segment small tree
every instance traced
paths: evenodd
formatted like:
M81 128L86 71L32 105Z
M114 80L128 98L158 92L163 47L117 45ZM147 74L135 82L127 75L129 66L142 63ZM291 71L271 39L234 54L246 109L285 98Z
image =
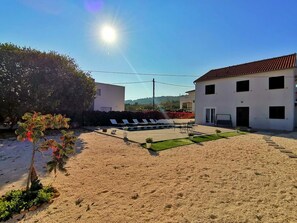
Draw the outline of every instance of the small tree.
M57 169L65 172L66 170L64 166L68 157L68 155L74 152L74 147L76 139L72 132L61 131L62 135L60 138L61 142L60 143L53 139L46 139L44 135L45 130L50 129L54 129L69 128L69 123L70 119L65 117L61 115L50 115L52 114L42 115L39 113L33 112L35 113L25 113L23 117L22 116L22 121L18 123L18 128L16 131L18 141L22 141L29 140L32 144L32 152L31 161L29 169L27 181L26 190L29 190L30 185L38 180L38 178L34 164L35 160L35 152L42 152L51 149L52 151L52 160L47 163L48 171L51 172L54 170L55 174Z

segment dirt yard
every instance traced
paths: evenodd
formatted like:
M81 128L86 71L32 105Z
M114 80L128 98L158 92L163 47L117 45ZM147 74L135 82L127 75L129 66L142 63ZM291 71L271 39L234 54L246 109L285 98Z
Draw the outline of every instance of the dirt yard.
M85 143L85 148L78 154L70 159L67 165L69 175L58 174L53 184L61 194L53 203L25 215L19 215L8 222L13 222L22 217L21 222L162 222L233 222L297 222L297 159L291 159L266 144L261 134L251 134L199 144L181 147L160 152L158 156L152 156L147 150L143 149L137 144L127 145L123 140L94 133L82 133L79 138ZM11 183L5 185L5 175L2 174L1 193L11 187ZM45 177L46 182L52 182L53 178ZM285 143L283 137L279 142ZM1 169L5 168L0 161ZM14 186L19 185L16 181Z

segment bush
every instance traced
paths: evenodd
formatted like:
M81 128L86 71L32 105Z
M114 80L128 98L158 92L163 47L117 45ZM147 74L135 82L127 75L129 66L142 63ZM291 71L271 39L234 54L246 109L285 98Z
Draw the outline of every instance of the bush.
M24 210L28 210L32 207L35 206L37 207L44 203L46 203L50 201L54 196L55 190L53 187L43 187L43 188L36 190L31 190L27 191L21 190L13 190L8 192L3 196L0 199L0 221L5 221L12 217L13 215L14 214L19 213Z

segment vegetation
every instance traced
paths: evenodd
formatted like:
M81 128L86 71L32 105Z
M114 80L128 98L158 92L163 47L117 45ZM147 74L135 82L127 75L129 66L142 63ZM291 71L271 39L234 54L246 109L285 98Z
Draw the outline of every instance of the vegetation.
M215 131L217 135L221 133L221 130L217 129Z
M160 97L156 97L155 100L155 110L160 111L175 111L180 110L180 107L179 96L162 96ZM128 111L140 111L153 110L153 102L152 98L140 98L142 99L130 100L125 101L125 110Z
M14 214L19 213L22 211L31 209L35 207L35 208L41 205L41 204L49 202L55 195L56 191L53 187L45 187L41 188L39 187L34 189L34 184L33 187L29 190L23 191L25 190L13 190L7 193L3 196L0 199L0 221L5 221L12 217L13 215Z
M26 190L14 190L7 193L0 199L0 221L4 221L10 218L13 214L18 213L24 210L29 210L51 200L56 192L56 190L52 187L44 187L38 178L34 164L35 162L35 156L36 152L42 152L51 149L52 151L52 160L47 163L48 171L50 172L54 170L55 174L57 170L65 172L66 170L64 166L68 157L68 155L74 152L74 146L76 139L72 132L61 131L62 135L60 138L61 142L60 143L55 140L45 138L44 133L47 129L56 129L67 128L69 127L68 122L71 120L61 115L42 115L39 113L33 112L35 113L25 113L21 122L18 123L18 129L16 130L17 138L20 141L29 140L32 144L32 152L31 161L28 174Z
M156 151L160 151L176 147L181 146L197 143L198 143L226 138L241 135L246 133L240 132L225 132L227 133L222 133L218 135L217 134L209 135L195 136L194 138L190 140L189 138L177 139L168 140L157 142L152 143L151 149Z
M146 138L146 143L153 143L153 138Z
M152 104L153 102L153 98L151 97L147 97L149 98L142 98L134 100L127 100L126 99L125 104L136 104L143 105ZM166 102L174 101L178 101L178 106L179 104L179 100L180 96L161 96L159 97L155 97L155 104L158 104Z
M158 142L152 143L151 149L155 151L159 151L171 148L182 146L186 145L193 144L193 142L187 138L183 138L185 139L175 139L169 140Z
M11 125L14 125L24 112L38 111L44 113L60 113L70 111L73 113L80 113L89 108L95 95L95 83L88 73L81 71L73 58L53 52L48 53L24 47L20 47L12 44L5 43L0 45L0 81L1 85L0 98L0 121L5 121Z
M61 115L43 115L36 113L26 113L22 118L23 121L18 123L18 128L16 131L18 141L22 141L29 140L32 144L32 151L31 162L28 175L27 181L27 185L26 189L28 192L31 183L33 185L38 182L38 178L34 164L35 162L35 153L45 151L51 148L52 152L52 160L47 163L49 173L54 170L55 174L57 169L64 172L67 170L64 167L69 154L74 153L74 146L76 139L72 132L61 131L62 135L60 138L61 144L52 139L46 139L43 132L47 129L56 129L67 128L69 127L68 122L71 120Z

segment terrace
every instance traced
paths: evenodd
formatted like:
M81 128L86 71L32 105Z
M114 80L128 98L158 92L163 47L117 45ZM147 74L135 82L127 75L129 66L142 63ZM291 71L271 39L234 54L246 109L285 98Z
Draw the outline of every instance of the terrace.
M112 136L123 139L125 134L126 133L129 140L133 142L141 143L145 143L147 137L153 138L154 142L162 141L166 140L175 139L180 139L188 137L188 133L191 131L197 136L200 135L205 135L214 134L215 130L219 130L223 133L233 131L235 129L216 127L210 126L194 125L191 130L181 128L176 128L156 129L152 130L132 131L127 131L120 128L116 128L111 126L107 127L88 127L88 129L107 135ZM175 120L176 123L181 123L185 121L179 120ZM103 133L103 129L107 129L107 131Z

